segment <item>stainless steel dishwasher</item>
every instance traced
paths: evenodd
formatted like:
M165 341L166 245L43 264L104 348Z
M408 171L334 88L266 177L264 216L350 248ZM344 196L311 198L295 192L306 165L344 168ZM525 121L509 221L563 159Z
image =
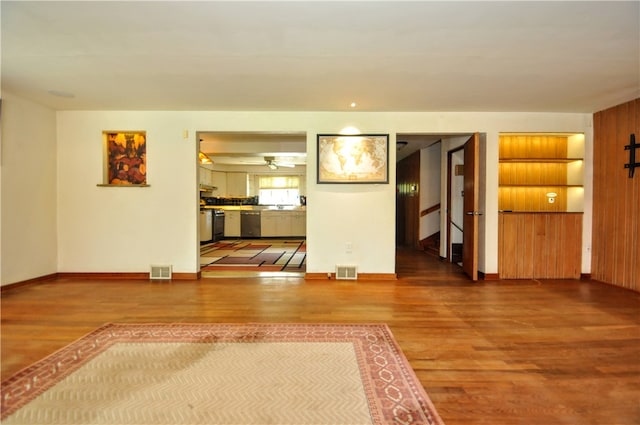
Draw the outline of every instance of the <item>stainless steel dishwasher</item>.
M257 238L261 237L261 215L260 211L248 210L241 210L241 238Z

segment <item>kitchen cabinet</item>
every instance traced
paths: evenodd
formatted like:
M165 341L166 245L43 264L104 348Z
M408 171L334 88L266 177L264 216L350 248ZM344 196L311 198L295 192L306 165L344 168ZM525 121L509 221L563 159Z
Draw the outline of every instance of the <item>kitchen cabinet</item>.
M248 193L247 191L248 185L248 174L245 172L227 172L226 175L226 196L231 197L246 197Z
M269 211L262 211L261 216L261 237L274 237L278 236L277 233L277 214L270 214Z
M306 232L306 214L304 211L276 210L263 210L261 216L261 237L304 237Z
M225 210L224 233L224 237L241 237L241 214L240 210Z
M302 237L306 236L306 212L302 211L295 211L291 213L291 236Z
M205 187L212 186L211 181L211 170L205 167L200 166L199 171L199 183L200 187Z
M226 192L227 180L225 172L215 171L211 171L210 176L211 185L218 189L214 192L216 196L222 196L222 197L226 196Z
M261 237L280 237L291 236L291 220L289 211L269 210L263 210L261 216Z

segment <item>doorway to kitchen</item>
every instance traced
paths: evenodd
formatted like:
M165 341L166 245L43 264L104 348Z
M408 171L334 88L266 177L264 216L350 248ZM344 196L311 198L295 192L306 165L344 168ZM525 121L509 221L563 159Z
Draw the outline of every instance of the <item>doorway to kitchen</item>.
M200 150L199 179L201 211L211 210L223 215L224 226L221 237L209 237L208 233L200 237L200 265L202 277L249 276L261 277L270 276L304 276L306 264L306 132L230 132L200 131L198 137Z

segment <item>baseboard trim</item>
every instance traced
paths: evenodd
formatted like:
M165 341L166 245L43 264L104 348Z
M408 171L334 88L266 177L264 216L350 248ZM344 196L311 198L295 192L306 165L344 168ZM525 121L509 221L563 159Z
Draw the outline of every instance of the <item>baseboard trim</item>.
M91 273L82 272L78 273L68 272L58 273L58 278L81 279L119 280L150 280L149 273L145 272L89 272ZM197 280L201 277L199 272L197 273L172 273L172 280Z
M58 273L58 278L77 279L87 279L110 280L149 280L149 273L137 272L62 272Z
M47 281L56 279L58 276L57 272L51 274L45 275L23 281L15 282L10 284L4 285L0 287L0 294L23 287L41 283Z
M490 273L478 272L478 276L481 280L494 281L500 280L499 274L497 273Z
M201 277L201 272L196 272L198 273L173 273L172 276L172 280L199 280Z
M364 280L397 280L397 274L393 273L358 273L357 281ZM305 280L335 280L335 273L305 273Z

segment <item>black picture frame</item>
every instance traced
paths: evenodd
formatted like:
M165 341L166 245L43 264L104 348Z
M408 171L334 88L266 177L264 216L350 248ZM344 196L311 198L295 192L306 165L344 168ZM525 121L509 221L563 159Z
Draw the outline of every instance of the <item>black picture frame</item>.
M389 184L389 134L357 134L353 135L335 134L317 134L317 183L322 184Z

